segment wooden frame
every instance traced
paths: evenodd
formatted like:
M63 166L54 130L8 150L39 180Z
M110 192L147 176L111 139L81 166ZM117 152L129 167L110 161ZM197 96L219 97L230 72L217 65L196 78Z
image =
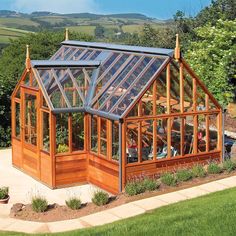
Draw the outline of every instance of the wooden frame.
M116 121L112 115L126 94L122 94L114 103L105 117L102 112L92 115L89 109L81 110L83 128L75 135L80 135L78 139L83 140L83 150L74 150L73 114L69 111L68 118L65 122L68 127L63 134L68 140L68 146L63 153L57 153L57 131L58 123L51 101L46 100L48 107L43 107L43 99L46 92L39 78L39 72L34 68L24 70L22 77L12 94L12 131L13 165L31 175L35 178L52 188L56 188L86 182L90 182L113 193L123 190L128 181L141 175L154 176L162 172L175 169L181 166L191 165L197 162L204 163L212 159L218 161L222 161L222 108L205 86L181 57L175 63L171 57L157 55L156 58L160 57L164 60L162 64L131 103L127 104L125 112ZM51 68L55 82L64 98L67 98L66 92L77 92L84 104L92 109L97 100L104 94L136 55L140 56L132 68L117 85L115 89L119 88L130 76L146 56L150 57L154 55L148 54L134 53L128 55L120 67L108 82L88 103L74 77L68 69L74 88L66 87L60 81L61 76L57 75L55 70ZM25 124L25 97L28 93L36 96L37 106L37 141L36 145L31 145L25 142L24 134ZM97 85L126 52L110 51L110 55L104 60L104 64L112 57L113 53L117 53L116 57L98 78L88 78L88 73L83 70L88 86ZM49 114L49 150L45 152L43 148L44 142L43 113ZM118 160L113 159L113 126L115 122L119 131L119 143ZM126 134L131 130L136 135L137 143L132 158L128 145L129 139ZM131 91L133 84L140 80L148 70L150 65L157 60L153 57L131 83L127 90ZM91 146L92 136L92 116L96 117L96 132L97 152L93 151ZM20 105L20 138L16 138L16 104ZM75 51L70 55L68 50L65 55L70 56L67 58L78 60L82 58L90 49L85 50L75 59L74 56L81 48L75 47ZM197 102L199 96L198 87L206 95L200 99L205 106L203 110L199 109ZM145 101L149 102L152 111L148 115L143 112ZM203 133L200 126L202 125L199 119L204 117L204 140L202 139ZM114 94L114 90L99 107L104 107L106 103ZM129 115L134 107L138 107L138 114L134 116ZM215 116L215 130L212 129L212 116ZM38 83L38 88L33 88L33 77ZM68 108L72 108L69 100L65 99ZM27 75L30 79L28 85L24 82ZM93 51L87 58L91 58L97 52ZM73 107L77 96L73 93ZM191 87L188 91L184 88L186 84ZM129 125L130 121L135 124L133 128ZM104 142L106 153L102 152ZM214 108L210 107L210 102L214 104ZM58 52L53 58L57 56L62 52ZM16 96L20 90L20 97ZM149 94L144 99L145 93ZM190 102L186 101L186 96ZM201 145L205 146L201 150ZM213 150L212 143L215 145Z

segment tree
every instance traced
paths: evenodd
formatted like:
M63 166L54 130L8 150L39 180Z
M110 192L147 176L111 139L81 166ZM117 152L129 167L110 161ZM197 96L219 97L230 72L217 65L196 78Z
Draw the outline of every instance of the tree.
M99 25L97 25L95 29L95 37L98 38L104 38L105 28L103 26Z
M3 49L1 58L0 59L0 124L0 147L6 146L10 145L10 118L11 113L10 106L11 108L10 97L12 92L15 86L19 80L23 71L24 67L25 58L26 44L30 44L30 51L31 59L47 59L51 57L56 51L60 47L60 43L64 40L64 32L40 32L42 33L29 34L16 40L12 41L10 45ZM79 40L88 41L92 41L92 37L87 35L75 33L70 33L70 38Z
M234 98L236 86L235 87L236 73L235 75L236 67L235 63L236 59L236 33L236 20L232 21L228 21L218 20L215 26L207 25L196 29L196 34L198 37L197 41L191 43L189 49L186 54L186 58L190 63L192 67L203 81L204 81L206 85L219 101L223 105L227 105Z

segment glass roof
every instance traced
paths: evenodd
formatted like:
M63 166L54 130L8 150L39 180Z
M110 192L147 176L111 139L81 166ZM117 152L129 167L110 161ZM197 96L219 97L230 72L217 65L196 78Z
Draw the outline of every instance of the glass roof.
M57 52L47 61L32 61L33 70L38 81L42 88L44 96L51 110L58 111L65 111L82 110L116 119L122 118L126 110L135 103L140 94L149 86L163 67L170 58L174 50L166 49L160 49L129 46L108 44L79 42L80 41L65 41Z

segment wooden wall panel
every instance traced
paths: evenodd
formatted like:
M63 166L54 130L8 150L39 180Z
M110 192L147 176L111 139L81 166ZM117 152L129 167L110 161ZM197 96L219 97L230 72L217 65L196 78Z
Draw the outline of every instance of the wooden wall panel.
M46 152L41 151L40 155L41 159L40 163L41 175L40 177L41 181L50 186L52 186L53 182L52 184L52 160L49 154L45 153Z
M110 192L115 194L119 192L119 167L118 163L100 158L93 154L88 154L89 158L88 173L88 181Z
M55 179L56 183L56 187L59 187L65 185L72 185L80 182L84 182L87 181L87 164L86 157L87 155L83 153L84 154L68 155L64 155L56 156L56 163L55 168L56 168L55 172L56 176Z
M22 158L22 143L18 140L14 138L12 138L12 164L17 167L20 168L21 168Z
M153 177L167 171L174 171L179 168L190 167L197 163L200 163L205 164L211 160L221 161L220 160L220 152L218 151L216 152L201 154L194 156L190 156L182 158L171 159L155 162L144 163L144 162L140 165L130 165L126 166L126 182L133 179L133 178L146 176Z
M40 178L40 173L39 158L38 153L33 150L31 150L25 147L23 147L22 167L22 169L23 169L32 176L36 178Z

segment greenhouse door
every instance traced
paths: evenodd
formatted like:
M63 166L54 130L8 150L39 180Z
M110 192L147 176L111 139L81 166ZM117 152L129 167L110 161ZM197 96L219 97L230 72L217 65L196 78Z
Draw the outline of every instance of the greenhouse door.
M39 136L38 138L39 130L39 96L38 91L32 89L24 88L23 86L22 91L22 103L23 107L22 111L22 115L23 141L23 152L22 165L23 169L33 176L38 178L40 177L39 158Z

